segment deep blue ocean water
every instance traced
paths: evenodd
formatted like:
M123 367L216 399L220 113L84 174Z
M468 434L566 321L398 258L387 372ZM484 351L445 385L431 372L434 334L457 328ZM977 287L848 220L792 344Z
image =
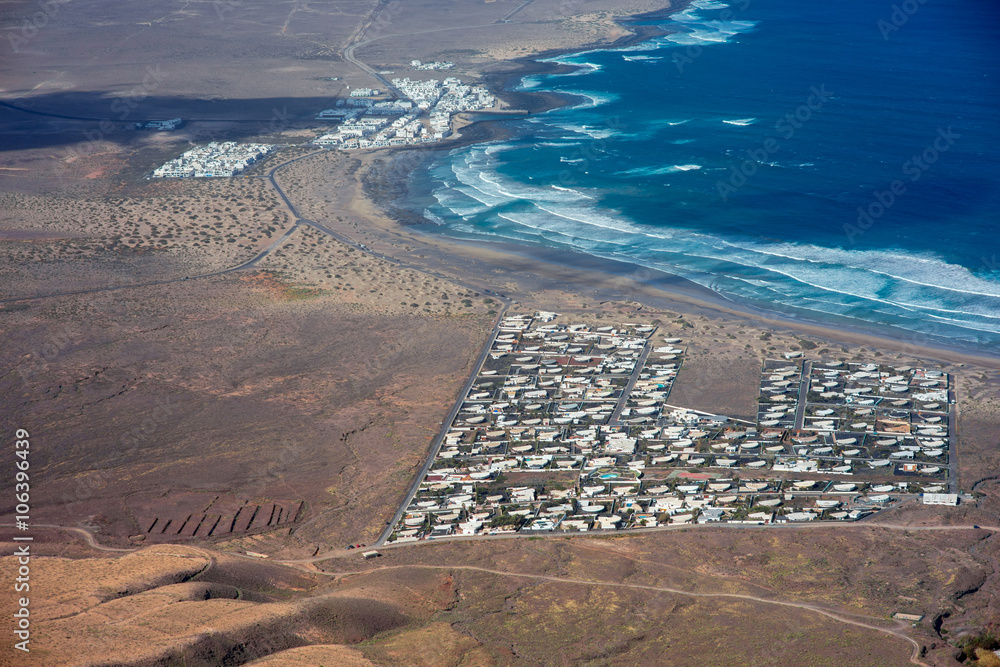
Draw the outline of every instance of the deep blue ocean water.
M735 300L810 319L851 325L891 325L906 339L922 343L927 335L1000 350L1000 4L983 0L883 2L871 0L805 3L789 0L698 1L658 23L673 32L629 49L593 51L556 59L579 67L568 74L527 77L522 88L579 93L581 104L517 121L514 138L453 150L434 164L413 201L438 231L462 237L540 244L620 260L686 277Z

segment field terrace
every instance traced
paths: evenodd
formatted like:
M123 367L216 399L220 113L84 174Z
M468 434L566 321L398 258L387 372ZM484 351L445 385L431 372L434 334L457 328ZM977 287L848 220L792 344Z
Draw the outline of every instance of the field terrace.
M686 353L679 338L659 338L654 327L629 324L602 326L557 323L555 313L508 316L445 437L437 457L389 542L469 535L639 529L694 523L735 522L762 524L809 521L847 521L860 519L915 494L944 492L948 473L941 465L921 466L912 459L933 458L946 461L950 377L936 370L804 360L793 355L763 363L757 423L671 406L667 397ZM905 421L910 432L886 431ZM862 428L860 411L869 417Z

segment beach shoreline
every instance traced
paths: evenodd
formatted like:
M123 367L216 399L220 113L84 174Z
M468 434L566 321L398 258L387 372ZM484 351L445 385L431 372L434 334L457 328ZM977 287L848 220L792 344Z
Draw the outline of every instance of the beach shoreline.
M967 343L950 344L942 338L871 323L853 326L810 319L733 300L683 277L624 261L606 259L580 252L487 239L466 239L435 232L432 222L396 204L410 195L405 174L430 162L441 153L470 145L502 140L511 135L505 126L506 119L491 119L474 122L462 128L462 136L446 146L429 147L415 150L406 148L360 155L364 177L358 195L364 218L377 229L407 237L451 262L461 255L480 265L472 272L481 274L498 270L515 270L526 285L556 280L567 288L603 301L623 300L636 302L648 307L659 307L677 310L683 305L700 314L714 312L748 319L763 326L783 328L823 338L833 343L843 343L903 352L928 359L981 365L1000 368L1000 355ZM386 159L400 168L377 171L372 167ZM541 112L560 107L540 103ZM506 74L506 81L512 80L515 74ZM534 69L519 77L536 73Z
M470 240L433 232L433 223L392 205L399 195L399 169L414 169L413 158L402 159L407 151L398 151L389 155L377 152L351 155L360 162L356 185L340 193L342 209L364 222L365 243L390 256L404 249L407 262L419 261L430 272L482 283L486 292L492 291L514 299L527 308L580 310L579 304L630 303L639 309L675 311L687 316L738 318L757 328L781 330L828 341L832 345L846 345L902 354L931 361L1000 368L1000 357L964 344L952 344L920 334L907 336L896 330L882 331L806 319L737 302L685 278L622 261L612 260L567 250L482 239ZM433 153L417 150L419 161L433 159ZM344 234L357 235L358 230L341 224ZM562 298L550 297L557 291Z
M683 10L690 0L507 0L475 4L389 3L325 6L227 3L225 7L67 6L10 67L27 104L98 117L146 62L164 66L165 82L100 142L77 121L8 118L8 169L0 235L5 373L0 388L10 423L31 434L32 525L39 589L32 618L58 623L32 647L53 663L216 663L222 654L254 664L402 664L416 656L438 664L701 661L801 663L804 645L823 662L892 665L949 662L967 636L982 635L996 590L988 559L1000 554L987 540L1000 500L993 473L1000 465L1000 353L837 319L722 295L721 271L651 270L664 258L628 237L623 220L700 222L655 211L652 219L581 198L610 188L580 184L585 166L570 152L598 147L614 108L640 140L669 107L637 122L624 108L598 107L615 84L581 85L589 71L619 74L620 49L650 40L664 51L623 61L660 58L649 84L678 98L665 75L684 46L668 44L655 20ZM322 148L311 142L331 127L314 112L396 73L488 84L504 101L496 110L458 113L444 141L357 151ZM146 179L150 170L190 146L228 139L281 146L233 178ZM595 514L572 541L534 520L511 540L436 539L441 532L466 532L440 499L467 495L465 517L500 523L525 511L543 520L560 488L571 512ZM685 479L715 493L721 522L660 532L617 530L673 520L655 495L686 494ZM473 230L460 225L463 201L452 218L433 196L450 166L496 205ZM194 121L174 133L125 131L123 122L181 115L202 108L239 109L233 120ZM854 440L829 429L811 380L834 375L814 360L839 363L837 413ZM918 471L865 464L906 448L902 423L921 447ZM522 141L543 146L496 173L480 156ZM381 548L381 538L419 515L424 528L414 548ZM549 219L524 216L519 196L567 216L564 238L546 233ZM963 495L958 507L923 506L918 495L944 482ZM856 524L834 511L877 509L879 484L899 484L877 515ZM519 219L546 235L506 234L494 212ZM882 632L897 609L929 622ZM766 526L744 522L752 504L774 508ZM613 456L612 431L635 440L632 455ZM507 187L505 175L523 168L538 187ZM503 383L546 388L544 406ZM593 134L564 136L535 122L550 121ZM453 62L447 73L409 66L415 60ZM684 590L708 591L712 599L674 604ZM535 322L520 334L507 318L522 315ZM337 49L369 44L356 62ZM589 476L608 483L597 495L584 486ZM848 644L831 615L854 626ZM711 514L696 507L685 521L705 523ZM93 51L94 25L111 49ZM544 320L584 341L543 331ZM698 2L688 16L714 11L715 3ZM663 244L695 258L681 238ZM840 496L828 481L858 482ZM733 460L687 456L698 448ZM567 168L577 183L549 178ZM467 420L469 408L495 415ZM889 377L905 372L905 392ZM573 186L550 196L548 184Z
M628 283L627 289L610 291L651 306L658 301L683 301L698 308L706 308L751 319L772 326L787 327L829 339L896 350L916 351L930 358L958 358L973 363L989 365L1000 361L1000 353L992 353L987 343L953 342L944 335L925 334L874 322L836 322L839 316L820 313L789 313L794 307L770 309L761 304L735 300L674 274L652 270L630 262L604 259L586 253L505 241L463 239L454 235L436 233L431 221L399 204L411 196L407 175L445 152L472 145L504 140L512 135L507 123L513 118L522 118L579 103L579 96L549 91L516 91L517 85L528 76L559 73L573 70L575 66L553 61L560 56L584 54L594 50L614 50L638 44L667 32L658 26L628 26L634 32L608 45L591 45L572 50L563 49L514 60L519 66L514 70L484 76L489 86L509 102L509 107L520 109L506 117L489 114L471 114L454 139L434 146L393 149L382 154L389 162L405 165L399 170L386 169L373 177L368 168L376 159L361 158L366 162L363 194L380 214L441 250L479 256L486 252L498 265L517 266L522 274L530 272L552 277L576 273L571 281L582 292L593 292L596 285ZM685 3L654 12L621 19L622 25L664 16L683 10Z

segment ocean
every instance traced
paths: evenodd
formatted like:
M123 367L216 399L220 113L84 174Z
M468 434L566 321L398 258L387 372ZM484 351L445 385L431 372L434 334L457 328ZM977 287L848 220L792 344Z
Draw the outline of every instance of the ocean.
M891 330L895 336L914 343L942 341L996 352L1000 348L1000 6L986 0L920 0L805 3L789 0L698 1L656 22L670 33L631 47L561 56L553 60L575 67L569 72L525 77L520 89L577 94L578 104L512 122L510 139L454 149L436 160L427 173L413 178L411 206L429 221L428 230L462 238L533 244L626 262L636 267L666 272L692 280L731 300L791 317L853 328Z

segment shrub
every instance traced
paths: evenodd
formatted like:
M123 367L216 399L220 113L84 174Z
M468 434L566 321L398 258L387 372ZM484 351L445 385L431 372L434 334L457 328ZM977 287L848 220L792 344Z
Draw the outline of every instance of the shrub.
M1000 648L1000 641L988 631L983 631L979 636L966 638L960 645L961 651L957 657L959 661L964 663L969 660L975 660L970 664L972 665L993 667L994 664L1000 666L1000 662L997 663L989 662L987 655L997 658L992 652Z
M975 663L976 667L1000 667L1000 658L992 651L978 647L975 651L976 660Z

